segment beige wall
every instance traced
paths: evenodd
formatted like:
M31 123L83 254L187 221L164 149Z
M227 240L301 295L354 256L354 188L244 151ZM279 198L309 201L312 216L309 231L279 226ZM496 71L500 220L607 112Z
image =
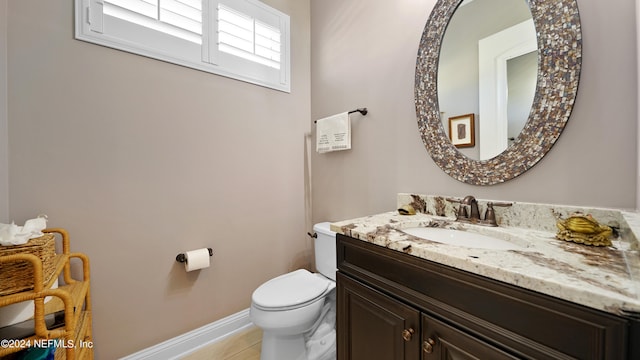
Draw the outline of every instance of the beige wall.
M640 37L640 0L635 0L636 11L635 15L636 21L636 55L640 60L640 41L638 41L638 37ZM636 208L640 207L640 144L636 144L638 154L638 158L635 160L638 164L637 174L636 193ZM640 87L640 61L637 61L636 68L637 83ZM640 115L640 94L637 94L636 105ZM638 116L638 121L637 138L640 139L640 116ZM638 92L640 93L640 89Z
M583 33L583 68L577 100L570 120L559 140L546 157L531 170L517 178L504 184L481 187L461 183L442 172L430 158L418 134L413 97L415 61L418 43L430 12L436 1L396 0L312 0L311 54L312 58L312 119L358 107L368 107L370 115L352 117L352 150L313 156L313 217L317 220L340 220L394 209L396 192L409 192L461 196L472 194L479 198L623 208L635 209L636 205L637 131L636 45L635 10L633 2L625 0L600 1L596 0L578 0Z
M305 134L310 131L309 0L267 0L268 4L291 16L292 48L292 90L289 94L111 49L73 39L73 1L11 0L8 6L8 56L10 152L10 216L18 223L43 212L49 216L49 225L67 228L72 236L72 250L87 253L91 259L95 341L98 359L114 359L156 344L249 307L251 293L259 284L277 275L310 264L311 243L305 233L310 230L305 210ZM202 247L214 248L211 268L188 274L174 258L179 252Z
M8 30L6 18L7 6L7 0L0 0L0 223L4 223L8 222L9 214L8 196L9 192L8 178L8 133L7 92L8 88L7 83L7 30Z

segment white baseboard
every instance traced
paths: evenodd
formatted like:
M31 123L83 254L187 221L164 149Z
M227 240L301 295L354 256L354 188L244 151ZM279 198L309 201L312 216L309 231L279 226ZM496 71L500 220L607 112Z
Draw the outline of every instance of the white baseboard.
M252 323L249 318L249 308L242 311L204 326L161 343L142 350L122 358L120 360L138 360L177 359L189 353L196 351L202 347L212 344L252 325Z

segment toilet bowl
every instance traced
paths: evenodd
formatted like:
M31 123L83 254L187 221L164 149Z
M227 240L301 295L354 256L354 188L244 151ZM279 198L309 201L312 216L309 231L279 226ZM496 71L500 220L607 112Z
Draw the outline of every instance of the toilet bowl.
M319 326L321 322L329 323L333 327L335 323L335 274L336 270L335 247L335 233L329 230L329 223L321 223L313 226L316 233L315 244L316 267L320 273L312 273L304 269L299 269L272 279L259 286L253 293L250 311L250 318L252 322L263 330L261 360L312 360L308 355L308 347L307 340ZM335 348L321 348L322 352L335 352ZM317 358L318 348L314 348L313 357ZM335 330L332 337L335 338ZM324 339L323 344L328 343Z

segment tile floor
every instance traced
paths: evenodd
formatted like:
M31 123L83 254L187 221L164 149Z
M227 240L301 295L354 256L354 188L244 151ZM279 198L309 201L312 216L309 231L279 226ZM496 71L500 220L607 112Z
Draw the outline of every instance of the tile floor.
M199 350L182 358L181 360L260 360L260 352L262 335L262 331L256 327L251 327L233 336Z

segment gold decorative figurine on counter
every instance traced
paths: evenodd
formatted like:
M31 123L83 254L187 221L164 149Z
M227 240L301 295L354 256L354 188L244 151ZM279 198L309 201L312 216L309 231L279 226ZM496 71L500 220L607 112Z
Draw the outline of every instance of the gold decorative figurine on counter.
M401 215L414 215L416 214L416 210L415 209L412 205L408 204L410 205L405 205L401 207L398 209L398 213Z
M608 226L599 224L590 214L586 215L580 213L576 213L564 220L560 219L557 222L558 231L556 235L556 238L567 241L570 241L582 244L596 246L611 246L612 242L609 238L613 233L612 229Z

